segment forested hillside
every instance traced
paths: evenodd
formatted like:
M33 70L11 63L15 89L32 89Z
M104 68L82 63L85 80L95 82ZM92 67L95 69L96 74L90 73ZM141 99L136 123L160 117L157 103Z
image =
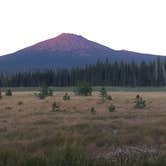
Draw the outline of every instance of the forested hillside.
M139 64L135 63L136 62L128 63L120 62L110 63L108 59L103 62L98 61L96 64L88 65L85 67L66 69L68 68L41 71L29 72L19 72L14 74L0 73L0 86L3 87L7 86L16 87L27 87L40 86L46 84L49 86L75 86L79 82L85 81L89 83L94 86L100 85L113 86L129 86L133 87L138 86L162 86L166 85L166 59L161 61L159 57L157 59L151 62L143 62Z

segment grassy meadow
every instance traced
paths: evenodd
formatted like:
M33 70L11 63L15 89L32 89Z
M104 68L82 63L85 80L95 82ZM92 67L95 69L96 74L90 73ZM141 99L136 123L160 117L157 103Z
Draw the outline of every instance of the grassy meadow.
M62 98L66 90L64 91L57 90L52 96L42 100L36 97L32 91L15 91L12 96L5 96L4 93L0 102L0 166L86 166L153 166L157 165L162 166L166 165L166 93L161 91L147 92L146 90L141 92L119 90L108 92L114 100L103 102L98 91L93 92L92 96L76 96L70 91L70 100L64 101ZM135 98L138 93L146 100L146 107L142 109L134 108L134 104ZM52 105L55 101L59 107L59 111L52 111ZM111 104L115 104L115 111L111 112L108 109Z

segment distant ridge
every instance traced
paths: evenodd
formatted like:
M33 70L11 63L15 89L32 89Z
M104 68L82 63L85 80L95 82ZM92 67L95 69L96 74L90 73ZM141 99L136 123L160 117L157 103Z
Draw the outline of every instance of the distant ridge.
M143 60L147 62L155 59L156 55L144 54L123 50L117 51L97 43L89 40L79 35L72 34L68 33L63 33L58 36L54 38L40 42L32 46L23 49L11 54L5 55L0 57L0 71L7 72L27 71L40 70L58 68L63 68L78 67L83 66L87 64L91 64L96 63L97 60L105 61L106 57L110 61L114 62L115 61L119 61L130 62L134 60L136 63L140 63Z

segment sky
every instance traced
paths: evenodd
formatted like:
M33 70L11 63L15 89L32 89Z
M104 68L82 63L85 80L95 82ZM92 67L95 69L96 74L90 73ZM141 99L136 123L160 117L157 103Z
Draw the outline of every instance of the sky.
M132 51L162 55L166 55L166 0L0 0L0 55L11 53L44 40L55 37L62 33L72 33L81 35L91 40L102 44L114 49L119 50L123 49Z

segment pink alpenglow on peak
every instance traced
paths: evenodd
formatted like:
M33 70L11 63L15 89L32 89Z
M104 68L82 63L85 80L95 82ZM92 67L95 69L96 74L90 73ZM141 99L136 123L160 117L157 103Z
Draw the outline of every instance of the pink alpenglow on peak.
M66 33L62 33L62 34L54 38L46 40L20 50L14 53L6 55L0 57L0 72L10 72L42 70L65 68L82 67L86 65L92 64L96 64L96 62L101 61L101 62L105 61L116 62L125 62L130 63L134 61L137 63L141 63L144 59L145 62L152 62L156 57L155 55L145 54L138 53L129 51L119 50L118 51L107 47L103 45L89 40L81 36L73 34Z
M94 43L92 45L92 42L79 35L77 35L69 33L63 33L58 36L54 38L38 43L35 45L34 46L35 49L45 50L46 49L57 51L60 50L66 51L77 50L85 50L94 47L92 48L97 48L100 46Z

